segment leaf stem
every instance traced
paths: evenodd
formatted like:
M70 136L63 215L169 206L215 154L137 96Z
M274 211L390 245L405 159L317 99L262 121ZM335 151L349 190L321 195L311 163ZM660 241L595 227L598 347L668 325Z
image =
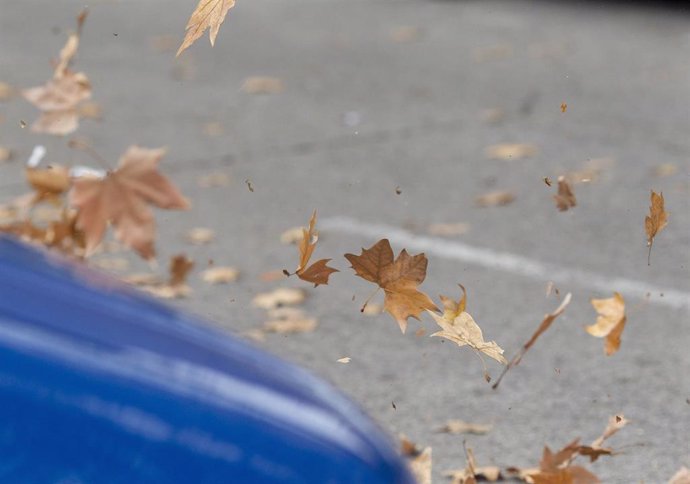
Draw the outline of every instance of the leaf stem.
M378 287L373 291L375 292L371 293L364 303L360 309L360 312L364 312L364 311L366 308L371 299L377 294L380 289L380 287Z

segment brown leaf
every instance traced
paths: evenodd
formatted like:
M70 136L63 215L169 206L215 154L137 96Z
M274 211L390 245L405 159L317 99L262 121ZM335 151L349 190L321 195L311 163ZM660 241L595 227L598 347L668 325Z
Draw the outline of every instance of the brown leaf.
M601 447L606 440L612 436L629 423L629 421L622 415L615 415L611 417L610 416L607 426L601 435L591 443L591 448L596 449L601 449ZM592 459L593 461L597 459Z
M620 348L621 340L621 335L626 323L625 304L623 297L619 293L615 292L614 297L606 299L591 299L591 303L594 307L598 314L596 323L585 328L588 333L596 337L605 337L605 353L609 356L615 353Z
M534 484L596 484L601 482L596 476L584 468L579 466L570 466L563 469L559 469L548 472L542 472L541 473L529 475Z
M46 199L54 199L68 190L71 185L69 170L65 167L58 165L53 165L45 168L26 168L25 173L28 182L34 190L36 194L34 198L33 203Z
M224 284L236 281L239 276L239 272L236 268L230 267L216 267L204 270L201 274L202 279L206 282L212 284Z
M522 347L505 368L492 388L496 389L507 372L513 367L517 366L526 352L533 346L541 334L542 334L548 329L555 319L563 313L565 309L571 301L571 293L568 293L563 300L557 309L551 313L545 315L540 325L531 337Z
M486 207L503 206L507 205L511 203L515 200L515 196L512 192L508 191L499 191L494 191L484 194L475 198L475 204L480 207Z
M318 238L318 233L315 229L316 219L316 211L315 209L310 220L308 229L302 229L302 239L298 246L300 256L299 265L294 273L301 279L313 283L315 287L321 284L326 285L331 274L339 271L326 265L332 259L323 259L318 261L307 267L307 265L315 249Z
M165 153L165 149L147 149L132 145L121 158L117 169L107 174L104 178L82 177L75 180L70 196L71 203L78 209L77 225L85 234L87 255L92 253L102 240L109 222L114 226L117 239L124 245L133 249L146 259L154 257L155 221L149 205L167 209L185 209L189 207L189 203L169 181L166 177L158 172L158 164Z
M503 144L493 145L486 148L485 153L486 157L490 159L503 160L514 160L533 157L538 151L535 145L518 143L509 143Z
M558 181L558 193L553 197L556 202L557 207L559 211L567 211L568 209L576 206L576 199L572 188L564 176L559 176Z
M306 295L305 290L290 288L279 288L267 293L261 293L254 297L252 304L257 307L265 309L275 308L286 305L295 305L304 302Z
M385 292L384 307L397 321L402 332L405 333L408 317L418 319L423 310L438 310L432 300L425 294L419 291L416 287L425 280L428 261L423 253L411 257L404 248L395 260L391 246L387 239L382 239L369 249L362 248L361 255L345 254L345 258L350 262L357 275L368 281L376 283Z
M650 215L645 217L645 229L648 239L648 245L649 249L648 256L648 265L650 265L650 260L653 241L658 233L668 224L668 214L664 208L664 200L663 193L658 194L651 190L651 196Z
M469 423L462 420L453 419L447 421L443 426L438 429L439 432L454 434L477 434L477 435L489 433L494 426L487 424L481 424Z
M197 6L193 12L185 28L186 32L185 37L177 52L176 56L178 56L186 49L194 43L208 29L210 29L209 34L210 44L214 45L220 26L225 19L227 13L235 4L234 0L200 0Z
M250 94L274 94L282 92L284 89L284 83L279 79L274 77L260 76L253 76L245 79L241 88L243 92Z

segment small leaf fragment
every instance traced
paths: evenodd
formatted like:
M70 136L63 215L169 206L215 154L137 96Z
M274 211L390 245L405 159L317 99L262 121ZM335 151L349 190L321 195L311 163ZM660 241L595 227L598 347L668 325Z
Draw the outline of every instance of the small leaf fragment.
M577 204L575 195L572 188L564 176L558 176L558 193L553 197L556 203L556 205L559 211L566 211L571 208L575 207Z
M198 39L202 36L205 31L209 28L209 39L212 46L214 45L220 26L224 21L228 11L234 6L235 0L200 0L197 6L190 17L185 28L186 32L185 37L176 54L178 56Z
M585 328L587 332L593 336L605 338L605 352L608 357L613 354L620 348L621 340L621 335L626 323L625 306L625 302L623 298L619 293L615 292L614 297L606 299L591 299L591 303L594 307L598 314L596 323Z
M645 230L648 238L647 243L649 248L648 257L648 265L650 265L650 261L652 245L656 236L668 223L668 214L664 208L664 200L663 193L657 194L652 189L651 196L650 215L645 217Z

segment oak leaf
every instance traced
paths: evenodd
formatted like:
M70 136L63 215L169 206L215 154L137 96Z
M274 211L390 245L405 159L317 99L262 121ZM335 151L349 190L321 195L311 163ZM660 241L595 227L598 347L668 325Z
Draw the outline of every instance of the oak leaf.
M556 203L557 207L559 211L566 211L570 208L577 206L576 198L573 191L571 186L564 176L559 176L558 181L558 193L553 197Z
M462 295L458 303L445 296L440 296L444 309L443 314L439 315L433 311L428 311L442 330L430 336L442 337L455 343L459 346L469 345L476 352L483 364L485 378L489 381L490 377L481 357L482 353L502 364L507 364L502 348L494 341L488 342L484 341L481 329L470 314L466 312L466 289L460 284Z
M596 337L605 337L605 353L610 356L620 348L621 340L621 335L626 323L625 304L623 297L619 293L615 292L614 297L606 299L591 299L591 303L598 314L596 323L585 328L588 333Z
M220 26L224 21L228 11L234 6L235 0L200 0L197 6L193 12L185 28L186 32L185 37L176 54L178 56L199 38L200 38L207 29L210 29L209 34L210 43L213 46L219 31Z
M663 193L658 194L651 190L651 196L650 215L645 217L645 230L648 238L647 243L649 248L648 255L648 265L650 265L651 252L653 242L656 236L668 223L668 214L664 208L664 200Z
M166 209L185 209L189 207L189 203L169 180L158 171L158 164L165 153L165 149L147 149L132 145L120 159L118 168L101 178L90 176L81 177L74 180L70 196L71 204L78 209L77 225L85 234L87 255L91 254L103 239L108 223L114 225L116 238L126 246L136 250L144 259L150 259L154 256L155 222L149 204Z
M376 284L385 292L384 310L389 312L395 319L404 334L407 327L407 319L411 317L418 319L423 310L438 310L431 299L416 288L425 280L428 261L424 253L410 256L404 248L395 259L388 239L382 239L368 249L362 248L361 255L345 254L345 258L349 261L357 276Z
M315 287L321 284L328 284L329 275L339 270L330 267L326 264L332 259L322 259L308 266L309 261L315 249L318 238L318 233L315 229L316 219L316 211L314 211L310 219L308 229L302 229L302 238L299 242L298 248L300 255L299 265L294 273L301 279L313 283Z

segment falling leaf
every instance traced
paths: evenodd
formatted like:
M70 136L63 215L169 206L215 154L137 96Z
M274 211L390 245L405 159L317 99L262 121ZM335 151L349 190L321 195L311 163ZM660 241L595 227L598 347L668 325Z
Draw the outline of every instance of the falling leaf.
M332 259L322 259L314 263L307 267L307 266L316 246L318 239L318 233L315 229L316 219L316 209L310 219L308 229L302 229L302 239L298 246L300 256L299 265L294 273L301 279L313 283L315 287L322 284L326 285L330 275L338 270L330 267L326 264Z
M286 244L295 244L303 240L303 227L295 227L289 229L285 231L280 235L280 239L281 243Z
M572 188L564 176L559 176L558 181L558 193L553 197L556 202L557 207L559 211L566 211L570 208L574 207L577 205L575 196Z
M486 355L502 364L508 364L503 355L503 350L495 341L485 342L481 329L469 313L465 312L466 304L466 291L463 285L459 285L462 290L462 295L458 303L445 296L441 296L444 310L442 316L427 310L442 329L430 336L442 337L455 343L460 347L468 345L477 353L484 367L485 380L490 381L490 377L480 353Z
M684 466L682 466L672 477L667 484L690 484L690 469Z
M508 143L506 144L498 144L487 147L485 151L485 156L490 159L501 160L515 160L527 158L534 156L538 151L535 145L518 143Z
M503 478L501 471L497 466L489 466L481 467L477 466L474 454L471 448L465 446L465 443L463 442L467 463L467 468L455 470L445 471L443 475L451 478L451 484L476 484L478 480L492 482L504 479Z
M563 114L564 113L565 113L567 109L568 106L567 103L562 103L560 107L560 108Z
M215 232L211 229L202 227L198 227L192 229L187 232L186 237L187 241L193 244L198 245L204 245L209 243L214 240L215 236Z
M294 305L302 303L306 299L306 294L302 289L286 288L279 288L267 293L261 293L254 297L252 304L257 307L265 309L275 308L286 305Z
M120 159L118 168L110 172L103 178L88 176L78 178L74 181L70 196L71 204L78 209L77 226L84 231L86 239L86 253L91 254L103 239L108 223L114 225L116 238L126 246L136 250L145 260L154 257L155 222L149 204L166 209L185 209L189 207L189 203L169 181L166 177L158 172L158 164L165 153L165 149L147 149L132 145Z
M415 480L416 484L432 484L432 450L430 446L423 449L418 448L415 444L405 437L401 435L401 454L406 458Z
M185 28L186 32L185 37L177 52L176 56L178 56L198 39L202 36L205 31L209 28L209 40L213 47L220 27L225 19L227 13L235 4L234 0L201 0L193 12Z
M428 261L423 253L411 257L404 248L395 260L393 252L388 239L382 239L369 249L362 248L361 255L345 254L345 258L349 261L357 276L376 284L385 291L384 307L397 321L402 332L405 333L408 317L418 319L423 310L438 310L431 299L416 288L425 280Z
M596 337L605 337L605 353L609 356L615 353L620 348L621 340L621 335L626 323L625 304L623 297L619 293L615 292L614 297L606 299L591 299L591 303L594 307L598 314L596 323L585 328L588 333Z
M427 230L429 234L436 236L451 236L462 235L466 233L470 230L470 224L464 223L438 223L429 225Z
M570 302L571 300L571 293L567 293L562 302L556 310L551 313L545 315L541 323L535 332L527 342L522 346L518 352L510 361L492 387L494 389L496 389L507 372L512 368L518 365L524 355L536 342L539 337L548 329L558 316L562 314Z
M201 274L201 278L206 282L212 284L224 284L236 281L239 276L239 272L236 268L230 267L216 267L204 270Z
M655 167L653 171L654 176L659 177L666 177L674 175L678 172L678 166L672 163L664 163Z
M515 196L512 192L506 191L492 191L476 198L475 201L476 205L480 207L486 207L503 206L507 205L511 203L515 200Z
M650 260L653 241L658 233L668 224L668 214L664 208L664 202L663 193L658 194L651 190L651 196L650 215L645 217L645 229L648 239L647 243L649 248L648 257L648 265L650 265Z
M0 163L3 162L8 161L12 159L14 154L13 153L10 149L3 146L0 146Z
M410 26L400 26L393 29L390 33L390 37L394 42L401 43L409 43L417 41L420 39L421 33L420 29L418 27Z
M279 79L274 77L260 76L253 76L245 79L241 88L243 92L250 94L273 94L282 92L284 89L284 83Z
M443 426L438 429L438 432L454 434L477 434L477 435L489 433L494 426L487 424L481 424L469 423L462 420L453 419L447 421Z

